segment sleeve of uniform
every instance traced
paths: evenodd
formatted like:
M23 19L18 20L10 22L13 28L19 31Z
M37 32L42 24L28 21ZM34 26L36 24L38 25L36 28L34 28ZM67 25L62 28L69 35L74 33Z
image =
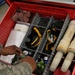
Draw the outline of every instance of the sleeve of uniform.
M2 62L0 62L0 75L32 75L32 69L31 65L26 62L22 62L15 65L8 65ZM2 45L0 43L0 53L2 49Z
M16 65L15 64L12 68L12 72L13 71L15 75L28 75L32 75L32 69L31 65L25 62L21 62L23 63L20 63ZM20 72L20 74L17 74L16 71L16 70Z
M0 62L0 75L32 75L32 70L31 65L25 62L20 63L16 65L7 65L3 63Z

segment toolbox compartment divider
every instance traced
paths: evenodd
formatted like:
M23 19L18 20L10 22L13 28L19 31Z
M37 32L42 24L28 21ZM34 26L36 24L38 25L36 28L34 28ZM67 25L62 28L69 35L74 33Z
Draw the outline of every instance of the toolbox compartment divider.
M65 32L67 28L70 21L70 18L68 14L67 16L64 23L60 33L56 42L56 43L54 47L54 51L53 49L52 54L56 53L55 52L55 50L59 43Z
M49 21L47 26L43 35L42 40L36 51L35 55L34 53L34 59L37 53L38 52L42 52L42 48L44 47L45 40L46 32L49 26L49 24L50 26L54 18L52 17L54 16L52 16Z
M67 28L70 21L70 18L68 14L65 20L62 28L57 40L55 44L54 49L51 53L49 60L48 58L48 63L50 64L47 64L43 73L43 75L49 75L50 70L49 69L51 63L56 51L56 49L59 43L65 32Z
M20 46L20 48L23 47L24 43L25 42L27 37L30 33L30 31L32 28L33 24L35 21L36 18L37 20L38 14L36 13L30 25L30 27L29 27L27 32Z

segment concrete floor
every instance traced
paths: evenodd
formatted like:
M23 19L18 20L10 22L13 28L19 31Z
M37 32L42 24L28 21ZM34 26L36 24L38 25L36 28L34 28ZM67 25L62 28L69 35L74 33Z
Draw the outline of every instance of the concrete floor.
M4 5L0 6L0 21L1 21L8 8L9 7L6 2Z

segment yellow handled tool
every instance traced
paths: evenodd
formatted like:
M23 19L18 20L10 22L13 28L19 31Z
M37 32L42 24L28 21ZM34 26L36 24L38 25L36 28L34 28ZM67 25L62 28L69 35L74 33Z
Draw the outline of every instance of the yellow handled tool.
M35 27L33 28L35 32L36 32L38 36L37 37L31 44L31 45L35 45L33 46L35 47L39 45L42 38L42 36L38 29ZM34 43L38 42L37 43L37 44Z

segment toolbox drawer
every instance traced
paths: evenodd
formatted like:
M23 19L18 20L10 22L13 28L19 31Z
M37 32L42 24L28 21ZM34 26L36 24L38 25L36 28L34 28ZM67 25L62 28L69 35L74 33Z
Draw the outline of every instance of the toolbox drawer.
M9 35L11 31L14 27L15 26L15 22L12 21L12 17L14 13L15 13L18 8L29 11L34 14L34 16L31 23L30 22L30 26L25 37L24 38L20 46L20 47L22 50L26 50L32 53L31 57L32 56L36 61L41 57L41 58L48 57L48 63L46 65L44 70L42 71L37 70L33 73L38 73L35 75L53 75L53 71L52 74L50 73L49 69L49 65L50 65L53 58L56 52L56 48L58 44L63 36L67 28L70 21L71 20L75 19L75 10L73 9L58 7L53 6L49 6L37 4L24 3L18 2L13 2L10 6L1 23L0 28L0 42L2 45L6 45L5 44ZM50 29L52 24L54 20L64 20L61 30L59 32L56 42L54 43L54 47L53 51L51 50L49 51L45 50L46 46L48 41L47 40L46 33L47 35L47 30ZM35 32L31 29L35 28L33 27L40 28L40 32L42 33L42 38L40 44L36 47L35 48L31 47L26 43L28 42L27 39L28 39L30 35L33 36L35 35L31 35L31 34L35 34L34 33ZM42 26L38 24L38 20L42 17L47 17L49 19L47 23L47 25L44 25ZM75 64L75 57L74 59L70 68L69 68L71 72L72 75L73 68ZM9 4L13 1L9 1L7 0L8 4ZM62 60L62 61L64 60L64 56ZM62 62L61 62L59 66L61 66L61 64ZM30 32L34 32L32 33Z

